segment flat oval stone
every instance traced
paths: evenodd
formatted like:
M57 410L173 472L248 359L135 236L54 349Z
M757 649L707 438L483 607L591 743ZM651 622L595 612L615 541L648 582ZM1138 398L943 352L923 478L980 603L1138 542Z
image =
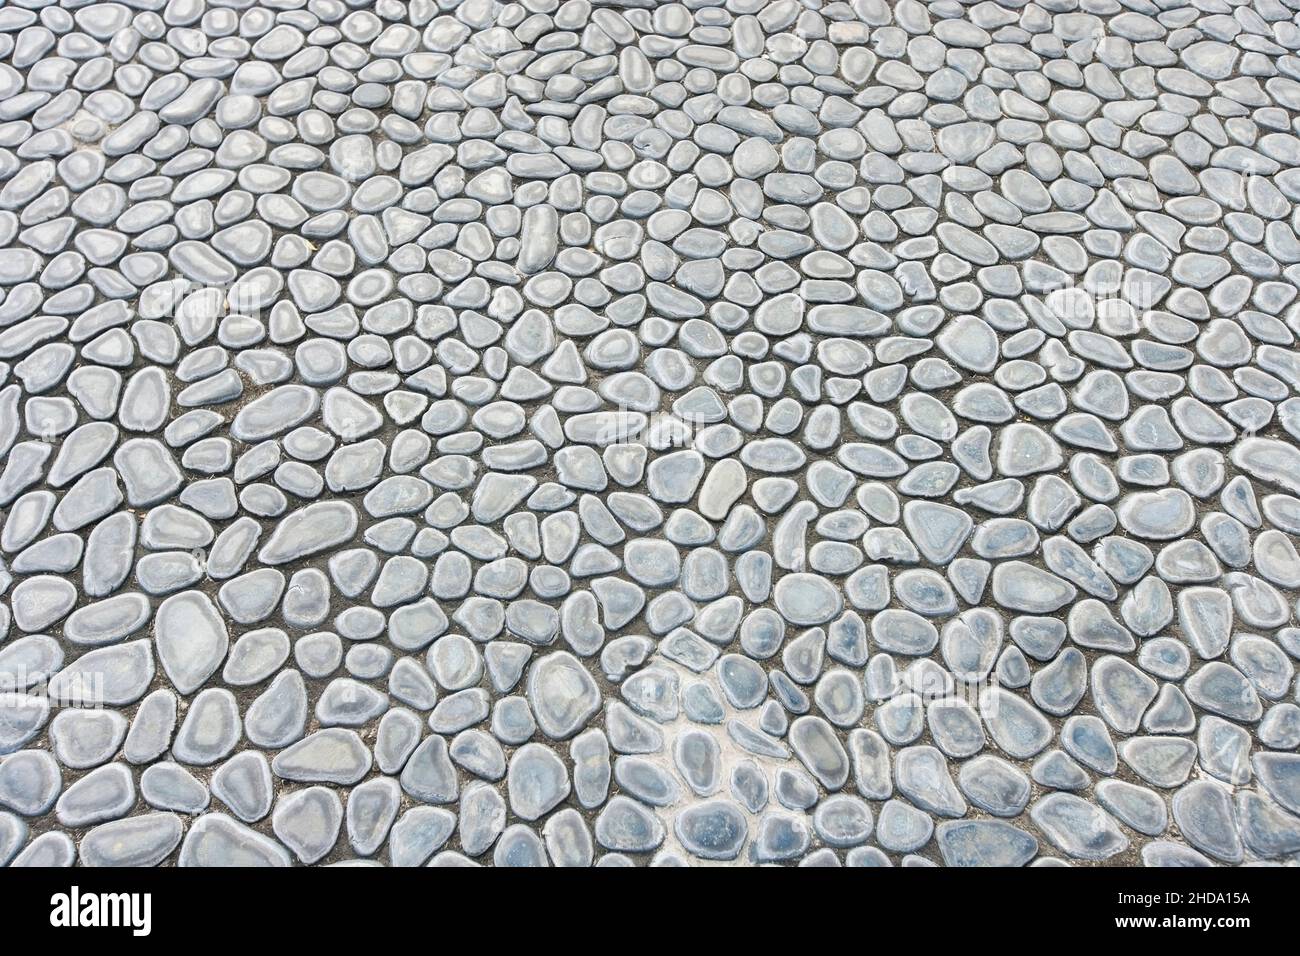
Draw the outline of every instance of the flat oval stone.
M53 756L42 750L24 750L10 755L0 762L0 804L25 816L40 816L53 806L62 789L63 783L61 772Z
M1086 860L1105 860L1125 850L1129 842L1106 811L1072 794L1064 793L1053 793L1035 802L1030 811L1031 819L1057 848L1074 858Z
M276 529L258 556L262 563L273 565L284 564L336 546L352 538L358 526L356 511L352 505L343 501L316 502L292 513L277 523Z
M183 830L180 818L173 813L159 812L124 818L97 826L88 831L78 846L78 856L84 866L154 866L166 858L180 844Z
M274 840L221 813L209 813L201 817L192 824L185 836L177 865L188 867L276 866L290 866L292 861L289 852Z
M842 609L843 600L839 592L824 578L811 574L798 573L784 575L777 581L773 594L777 609L785 620L797 626L807 626L827 623L838 615Z
M154 622L154 642L162 667L179 693L188 694L198 689L217 668L225 657L229 646L229 636L223 619L209 598L199 591L187 591L169 598L159 606Z
M1033 836L1004 821L963 820L942 822L936 829L935 836L945 863L949 866L1023 866L1037 854L1038 842Z
M557 651L543 657L533 663L529 670L527 682L527 697L540 728L552 739L563 740L573 736L585 727L587 721L600 706L600 696L595 683L577 658L567 652Z
M605 849L626 852L645 852L655 849L663 842L666 832L662 823L652 811L628 797L619 795L611 798L597 818L595 825L596 841Z
M128 592L88 605L73 612L64 623L63 630L64 636L76 643L93 646L115 643L143 628L150 618L152 610L146 597L140 593Z
M372 755L359 736L353 730L342 728L327 728L314 733L277 754L272 763L272 769L276 776L292 781L344 784L354 783L364 777L372 762Z
M718 799L697 803L679 812L674 819L674 832L684 849L692 855L709 860L733 860L738 857L748 834L746 819L739 807L727 800Z

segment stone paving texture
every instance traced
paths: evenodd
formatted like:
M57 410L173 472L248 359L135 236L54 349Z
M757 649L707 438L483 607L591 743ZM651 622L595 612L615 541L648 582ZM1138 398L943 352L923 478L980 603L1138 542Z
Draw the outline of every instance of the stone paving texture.
M837 865L1273 864L1300 860L1300 707L1297 702L1300 499L1300 0L697 0L684 4L636 0L9 0L0 13L0 864Z

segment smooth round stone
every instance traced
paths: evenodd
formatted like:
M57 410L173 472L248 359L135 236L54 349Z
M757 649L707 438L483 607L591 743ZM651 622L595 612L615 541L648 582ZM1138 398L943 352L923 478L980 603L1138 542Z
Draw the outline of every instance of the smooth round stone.
M663 824L652 811L628 797L618 795L611 798L596 819L595 834L597 842L606 849L623 852L647 852L656 848L662 843L666 832Z
M618 757L614 764L614 779L621 789L637 800L655 806L667 806L677 801L681 795L681 789L665 768L651 760L634 756Z
M1037 853L1038 841L1028 833L1004 821L963 820L942 822L936 829L936 841L946 864L950 866L1019 866L1028 863Z
M64 709L60 711L50 723L49 731L51 744L55 756L62 765L73 769L89 769L105 763L117 752L128 730L127 720L115 711L101 710Z
M77 854L76 846L68 835L57 831L49 831L37 836L10 861L9 867L70 867L74 864Z
M307 719L307 698L303 678L297 671L289 669L280 672L267 688L247 708L244 715L244 732L253 743L266 747L284 746L301 738Z
M1236 808L1243 843L1255 854L1265 859L1275 858L1290 851L1300 837L1300 832L1295 823L1296 817L1287 814L1253 791L1243 791L1236 797Z
M375 853L385 840L398 812L400 801L400 787L390 778L380 777L358 785L349 794L346 811L346 823L349 842L357 854L368 855Z
M786 621L797 626L808 626L827 623L839 614L843 605L843 599L839 592L826 579L810 574L797 573L785 575L777 581L773 594L777 609Z
M272 817L272 828L277 838L284 844L305 864L315 863L329 852L337 839L343 818L343 805L333 790L319 786L313 786L285 796L278 801Z
M580 813L572 808L567 808L550 816L542 829L547 854L553 866L572 867L590 867L594 854L594 844L589 830Z
M564 799L569 792L570 786L567 769L553 751L541 744L526 744L512 756L507 774L507 788L512 811L525 820L539 819Z
M276 776L292 781L349 784L360 780L371 767L372 754L355 732L344 728L329 728L317 731L277 754L272 763L272 769Z
M796 719L790 726L789 739L791 747L800 760L827 790L836 790L846 783L850 768L848 756L830 725L819 717L807 716Z
M1117 510L1118 519L1124 529L1135 536L1152 540L1169 540L1179 537L1191 529L1195 519L1195 511L1191 497L1180 489L1167 489L1159 492L1134 493L1122 499Z
M870 807L858 797L847 795L837 795L821 800L813 816L813 827L820 839L835 847L844 848L857 846L865 842L872 832L873 819Z
M322 726L363 726L388 709L389 703L386 695L364 683L348 678L336 678L325 688L317 702L315 714Z
M1035 708L1018 696L1000 689L989 688L981 695L980 709L990 736L1010 756L1020 759L1027 759L1035 755L1047 746L1052 736L1052 727L1045 717Z
M983 755L963 764L958 775L958 785L965 797L977 806L997 816L1004 817L1017 817L1027 804L1031 793L1030 779L1017 768L998 757L991 755Z
M692 790L700 796L711 796L721 785L722 772L721 749L714 737L702 730L690 729L679 733L673 746L673 760L678 772Z
M1030 812L1031 818L1049 840L1063 852L1072 857L1085 860L1105 860L1126 849L1129 842L1106 811L1072 794L1064 793L1053 793L1036 801Z
M151 609L146 596L136 593L125 593L78 609L64 622L63 635L75 643L93 646L115 643L141 629L149 620Z
M753 860L758 863L784 861L797 858L805 852L811 841L811 832L804 815L770 809L760 816L750 851Z
M181 694L189 694L198 689L216 669L227 654L229 641L227 629L218 611L204 594L196 591L187 591L166 599L159 607L155 617L155 643L160 663L175 687Z
M600 696L595 683L580 662L568 652L558 651L536 660L529 670L526 695L540 729L554 740L567 739L581 730L600 706Z
M1191 702L1211 712L1232 720L1250 722L1257 720L1262 714L1262 705L1255 689L1241 672L1229 664L1219 661L1214 661L1202 666L1191 675L1184 684L1184 690Z
M237 701L232 693L223 689L209 688L196 696L182 722L172 746L172 754L178 762L195 766L208 766L220 760L231 752L241 737L242 725Z
M190 826L181 848L178 865L198 867L260 866L291 866L291 856L285 848L270 838L221 813L210 813L201 817Z
M876 839L884 849L894 852L907 853L920 848L929 842L934 829L933 821L926 814L906 803L891 799L882 806L878 815L876 829Z
M25 632L35 632L44 630L67 615L76 602L77 596L73 585L64 579L50 576L39 576L26 579L15 587L10 597L10 608L15 625Z
M1297 813L1300 806L1300 762L1294 754L1272 753L1261 753L1252 757L1252 765L1262 785L1278 804L1292 813Z
M25 691L34 685L45 682L59 670L64 660L64 653L55 638L37 634L10 641L0 652L0 675L9 691Z
M996 565L992 574L993 597L1001 605L1012 610L1035 614L1051 613L1073 600L1077 592L1075 587L1055 575L1023 562L1011 561Z
M493 852L493 865L500 867L544 867L550 865L542 839L533 830L522 824L516 824L506 829L498 840Z
M1151 836L1158 836L1167 828L1168 813L1163 800L1154 791L1119 780L1104 780L1097 784L1095 791L1098 802L1122 822L1141 833Z
M42 750L24 750L10 755L0 762L0 804L24 816L40 816L53 806L61 791L63 784L61 772L53 756Z
M289 656L290 646L288 636L279 628L266 628L247 633L238 639L232 647L225 664L222 675L224 682L233 686L247 686L259 683L279 668Z
M169 856L180 843L183 829L180 818L173 813L159 812L124 818L97 826L88 831L78 845L78 857L84 866L154 866Z
M177 713L177 700L175 694L163 687L146 696L138 708L123 745L123 756L130 762L137 765L150 762L160 756L168 748L176 725Z
M1173 816L1181 834L1195 847L1210 856L1226 862L1239 862L1245 857L1239 834L1230 789L1216 782L1206 780L1189 783L1176 793L1172 801Z
M1185 781L1192 769L1196 756L1197 746L1191 741L1171 736L1147 736L1127 740L1120 746L1120 756L1140 777L1157 786L1165 788L1176 787Z
M738 857L748 833L746 819L739 807L727 800L717 799L697 803L679 812L674 819L674 833L686 851L692 855L709 860L733 860Z
M57 819L66 827L80 827L118 818L126 814L136 802L136 790L134 780L128 767L120 763L111 763L91 771L67 788L60 797L55 807Z
M171 810L182 813L193 814L201 812L209 804L209 790L200 781L177 763L165 762L149 766L140 777L140 794L150 806L160 810Z
M958 816L964 814L966 806L948 772L945 757L933 747L918 746L906 748L898 754L895 769L899 791L924 810L943 816Z

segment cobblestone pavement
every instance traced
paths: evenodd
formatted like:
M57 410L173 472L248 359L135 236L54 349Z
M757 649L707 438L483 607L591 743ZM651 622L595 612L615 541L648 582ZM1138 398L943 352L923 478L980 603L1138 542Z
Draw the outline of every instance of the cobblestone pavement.
M1203 865L1300 860L1300 627L1300 397L1300 0L691 0L121 0L9 0L0 19L0 864L45 865L381 863L395 865Z

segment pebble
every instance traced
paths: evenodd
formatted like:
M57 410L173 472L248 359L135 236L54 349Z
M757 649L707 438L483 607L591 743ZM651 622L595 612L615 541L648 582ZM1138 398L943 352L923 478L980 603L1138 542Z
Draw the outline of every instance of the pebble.
M337 839L344 815L343 806L335 792L325 787L315 786L296 791L278 799L272 818L272 829L278 839L294 853L303 864L316 863L331 850Z
M61 771L53 756L43 750L25 750L12 754L0 763L0 804L24 816L33 817L42 815L52 807L59 796L63 786Z
M94 827L85 833L78 845L78 857L83 865L112 867L125 866L154 866L166 859L181 842L183 827L179 817L169 812L153 812L123 818Z
M1038 853L1038 841L1028 833L1004 821L990 820L960 820L943 822L936 827L935 838L946 866L1024 866Z
M600 707L599 690L583 665L568 652L557 651L538 660L530 667L527 680L527 698L541 730L552 739L560 740L572 737L585 726L586 722Z
M276 776L292 781L349 784L360 780L370 768L373 759L371 753L355 731L342 728L329 728L319 730L277 754L272 763L272 769Z
M177 862L181 866L206 867L256 866L291 866L291 854L274 840L221 813L213 812L199 817L190 827L185 835Z
M737 859L748 835L748 826L744 813L733 803L724 799L714 799L697 803L679 812L674 819L674 833L687 852L702 859L727 861Z
M539 819L564 800L570 791L569 774L564 764L552 750L541 744L525 744L511 757L507 774L507 789L511 810L522 819L529 821Z
M1172 801L1172 814L1182 836L1196 848L1207 855L1228 863L1238 863L1244 859L1244 850L1239 832L1230 789L1216 782L1205 780L1190 782L1175 794Z
M1043 797L1034 803L1030 810L1031 819L1057 848L1072 858L1096 861L1107 859L1125 850L1129 842L1106 810L1072 794L1058 792Z
M607 850L640 853L656 849L663 841L666 833L664 825L650 809L628 797L618 795L611 798L597 817L594 830L597 842Z
M183 767L170 761L151 765L140 776L140 794L150 806L160 810L169 810L189 814L201 813L208 806L210 798L208 788Z
M919 849L928 843L934 831L934 823L930 816L911 805L895 799L890 799L880 808L876 828L877 839L883 849L897 853L907 853Z

